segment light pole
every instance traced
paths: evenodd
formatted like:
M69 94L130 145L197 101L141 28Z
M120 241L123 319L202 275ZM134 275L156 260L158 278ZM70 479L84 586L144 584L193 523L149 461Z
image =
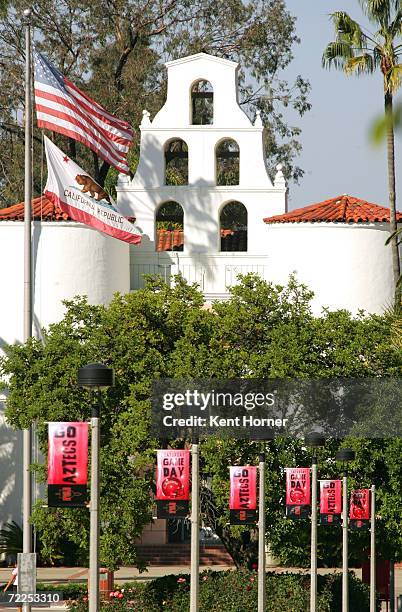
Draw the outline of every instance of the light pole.
M370 545L370 612L375 612L376 608L376 557L375 534L375 485L372 485L371 490L371 522Z
M265 452L261 452L259 456L259 499L258 534L258 612L265 612L266 604L266 587L265 582L266 578L265 574L266 564L265 541L265 460Z
M78 386L97 391L97 402L92 402L91 435L91 474L90 497L90 548L89 571L89 612L98 612L99 608L99 489L99 473L100 429L99 422L100 408L102 403L101 396L101 389L114 385L114 370L101 364L87 364L78 370L77 382Z
M343 500L342 523L342 532L343 536L342 541L342 612L349 612L348 580L348 490L346 469L345 464L355 459L355 452L351 449L345 448L338 450L335 456L336 461L344 463L343 490Z
M325 444L325 439L320 433L314 432L310 432L305 437L305 442L306 446L313 448L311 480L312 491L311 500L311 576L310 599L310 612L316 612L317 602L317 457L315 449L321 447Z
M24 333L23 338L26 343L32 336L33 305L32 290L32 249L31 242L32 224L31 220L32 176L32 164L31 143L32 136L31 113L32 102L31 51L31 20L32 16L30 8L23 11L23 22L25 26L25 164L24 193ZM30 522L32 507L32 476L31 472L32 448L32 429L31 425L23 430L23 548L22 567L19 566L19 585L22 590L27 589L30 582L30 591L36 579L36 570L29 572L28 585L26 581L26 564L32 562L32 527ZM31 605L26 602L23 606L24 611L29 612Z
M192 477L191 500L191 541L190 580L190 612L198 612L199 608L199 517L200 509L199 486L199 442L198 438L194 438L192 442L191 452L192 464Z

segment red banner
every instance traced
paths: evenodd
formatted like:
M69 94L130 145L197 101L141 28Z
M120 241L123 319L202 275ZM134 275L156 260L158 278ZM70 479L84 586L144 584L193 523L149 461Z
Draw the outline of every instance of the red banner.
M253 466L236 467L230 467L230 504L229 506L231 510L255 510L257 506L257 492L256 488L257 476L257 468Z
M342 480L320 480L320 514L340 514L342 510Z
M176 450L170 449L168 450L157 450L157 457L156 492L156 499L164 501L169 500L174 501L189 500L190 480L190 450Z
M85 485L87 481L88 447L88 423L84 422L52 422L48 424L48 485L64 485L68 486L77 485Z
M310 468L285 468L286 472L286 505L289 506L296 505L294 506L309 505L311 502L310 473Z
M352 490L351 493L350 502L349 517L351 520L355 520L359 521L364 520L370 520L370 489L359 489L357 490Z

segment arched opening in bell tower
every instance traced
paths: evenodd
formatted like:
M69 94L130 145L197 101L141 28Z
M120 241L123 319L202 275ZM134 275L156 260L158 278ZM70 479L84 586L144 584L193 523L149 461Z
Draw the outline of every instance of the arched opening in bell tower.
M226 138L217 144L215 152L216 174L216 186L228 186L239 185L240 167L240 151L238 143L234 139Z
M168 141L165 145L164 153L165 161L165 185L183 185L188 184L188 145L181 139L177 138Z
M223 252L247 252L247 234L248 216L246 207L241 202L235 201L231 201L224 205L220 213L220 250Z
M182 206L177 202L171 200L160 205L156 212L155 221L155 239L156 251L183 251L184 247L184 214Z
M209 125L213 124L213 89L211 83L206 80L200 79L191 85L191 124L196 125Z

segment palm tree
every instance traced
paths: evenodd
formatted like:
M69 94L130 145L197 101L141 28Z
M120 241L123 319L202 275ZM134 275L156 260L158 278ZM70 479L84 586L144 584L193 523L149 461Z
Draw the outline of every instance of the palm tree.
M395 285L395 302L399 305L400 295L397 284L400 274L399 250L395 233L397 229L396 216L395 167L393 109L393 98L402 81L402 65L399 61L402 51L402 0L358 0L370 23L375 27L376 31L372 33L355 21L345 12L334 12L331 16L336 34L336 40L329 43L324 51L322 59L323 66L327 68L333 66L344 71L348 75L354 74L358 76L372 73L379 69L383 75L384 95L384 106L386 121L389 202L390 210L390 227L392 255L392 262Z

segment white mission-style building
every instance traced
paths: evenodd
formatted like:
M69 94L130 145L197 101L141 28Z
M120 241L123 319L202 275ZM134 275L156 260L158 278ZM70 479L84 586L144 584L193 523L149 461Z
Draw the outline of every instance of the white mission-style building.
M202 53L167 63L168 78L167 101L151 122L148 112L144 111L141 127L141 154L138 168L133 180L121 175L118 185L118 203L123 212L136 217L136 222L144 233L142 244L132 253L131 268L131 285L134 289L141 285L143 272L169 274L180 272L188 279L199 284L207 299L223 298L239 273L253 271L267 277L265 216L284 213L286 209L286 186L280 166L273 184L268 174L264 159L262 122L258 115L253 124L239 105L237 82L238 65L233 62ZM184 225L184 239L178 248L168 251L169 245L158 244L158 219L163 220L163 212L173 201L180 212L176 219ZM242 224L233 229L237 238L244 237L231 247L229 233L225 242L221 236L221 230L231 231L230 223L231 217ZM186 184L170 185L169 169L178 169ZM222 227L223 218L227 227Z
M33 201L34 332L62 318L64 310L62 300L85 294L92 304L108 303L116 291L125 293L141 288L145 273L159 273L168 281L178 272L191 282L198 283L208 302L225 298L240 273L254 272L269 281L286 283L292 271L315 292L313 307L318 316L323 307L347 309L355 313L360 309L379 314L392 302L393 291L391 253L385 243L389 230L389 210L345 194L295 211L287 211L287 187L280 164L271 179L265 164L262 121L258 114L252 122L239 105L238 82L238 63L201 53L167 63L167 101L154 118L144 111L141 126L141 150L138 168L133 179L120 174L117 189L117 205L126 216L135 217L142 234L142 245L131 247L84 225L73 222L43 196ZM2 297L0 301L0 354L4 344L21 341L23 326L23 204L18 204L0 211L0 249ZM21 494L16 475L20 473L20 458L15 435L3 424L0 428L0 452L13 468L0 474L0 522L20 518Z

